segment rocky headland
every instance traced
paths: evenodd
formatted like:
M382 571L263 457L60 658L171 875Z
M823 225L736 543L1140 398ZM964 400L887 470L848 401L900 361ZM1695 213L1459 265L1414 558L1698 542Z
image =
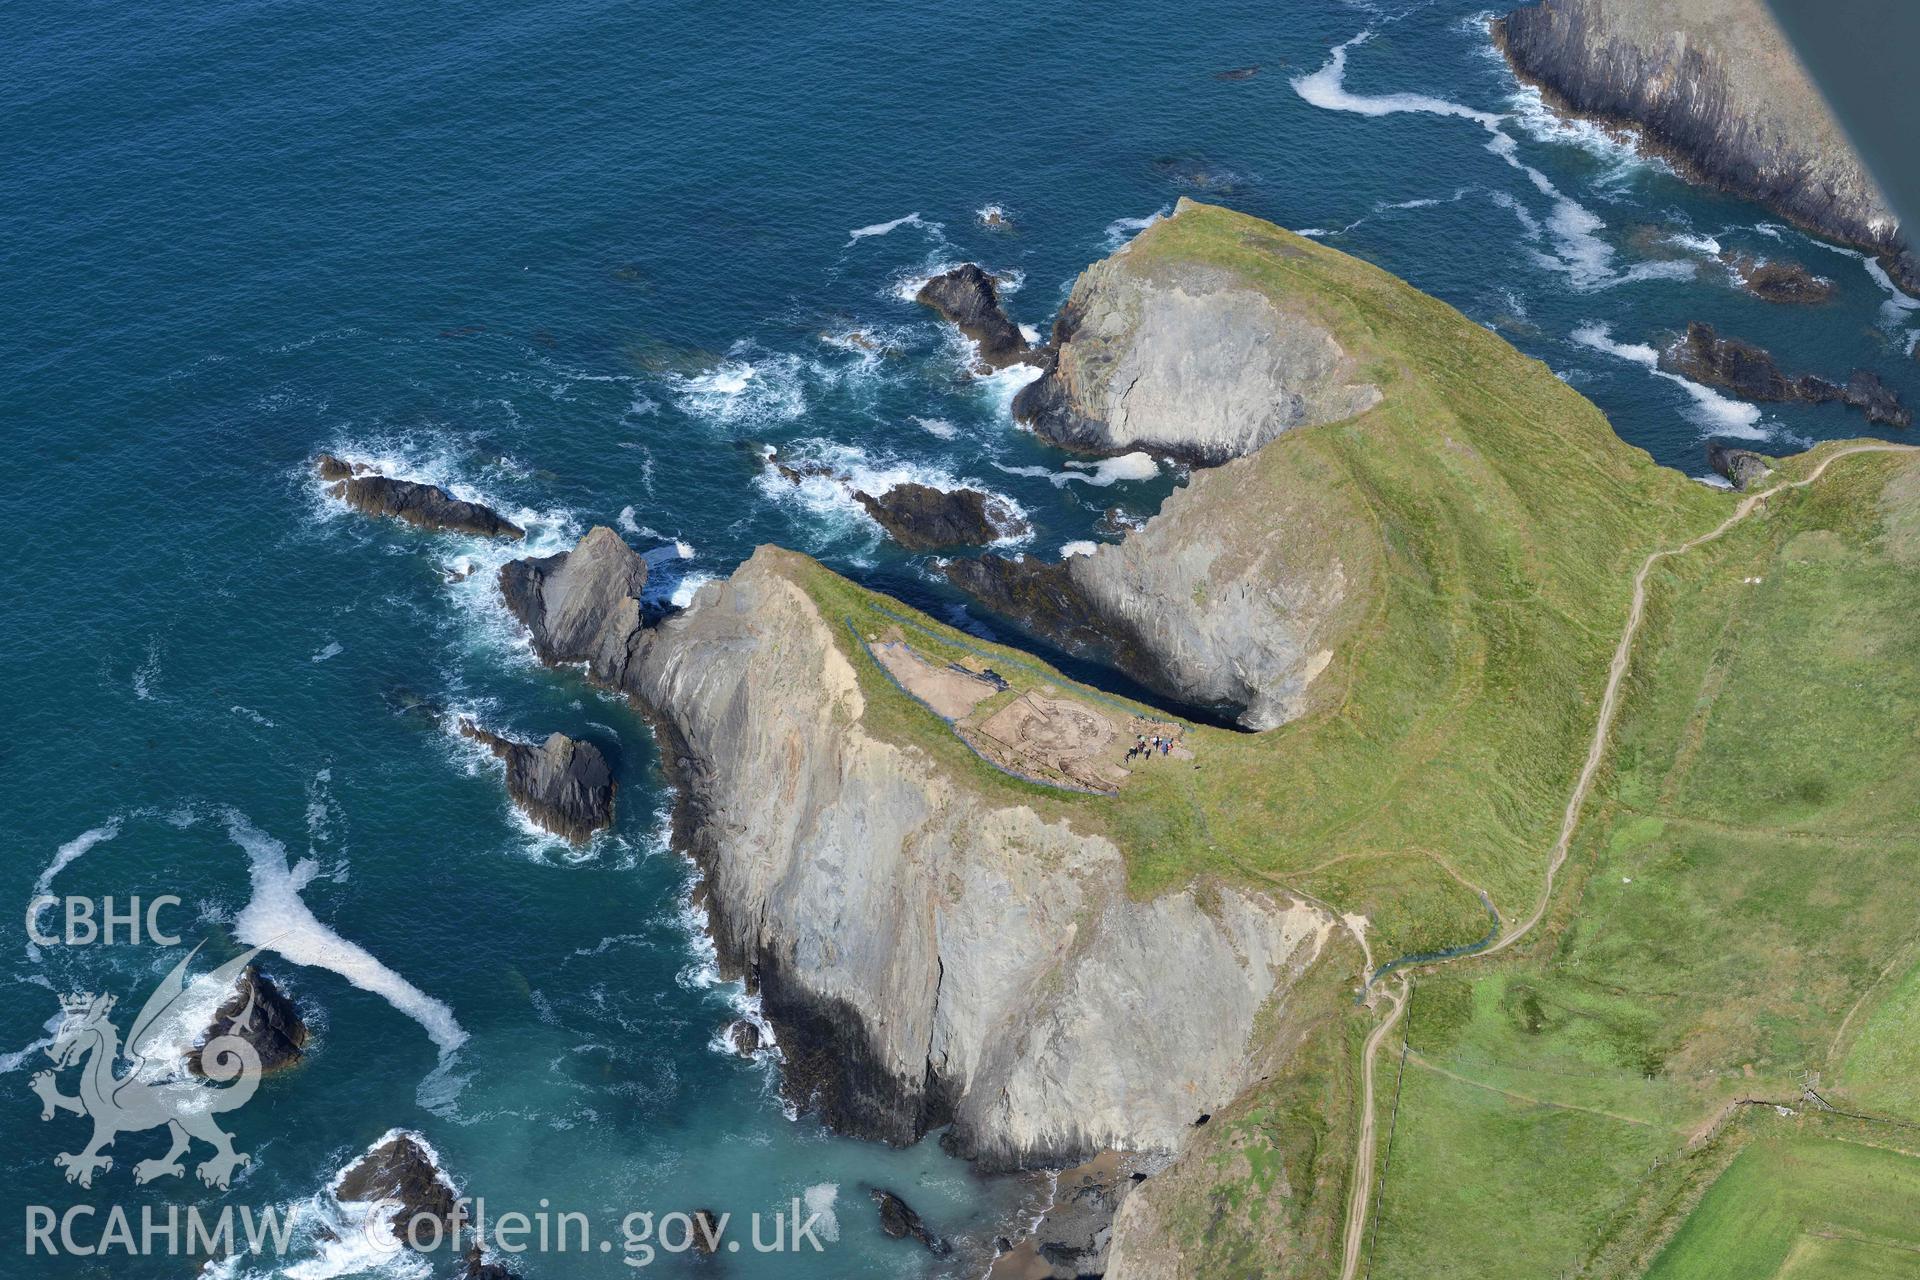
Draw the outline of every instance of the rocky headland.
M1322 321L1231 269L1204 260L1156 252L1169 236L1157 225L1115 254L1082 272L1054 325L1050 342L1041 355L1044 376L1022 388L1014 400L1015 417L1061 448L1111 456L1141 450L1198 464L1213 465L1250 453L1291 428L1353 417L1372 406L1380 396ZM1171 223L1202 206L1182 197Z
M1706 385L1721 388L1743 399L1762 402L1838 403L1863 413L1870 423L1895 427L1911 426L1911 412L1872 370L1855 369L1842 384L1812 374L1787 375L1768 351L1742 339L1720 336L1710 324L1694 322L1660 352L1660 367Z
M518 540L523 538L525 531L485 505L458 499L438 485L392 478L378 473L364 464L352 463L322 452L315 460L314 468L327 493L368 514L398 519L420 528Z
M1493 21L1492 36L1520 78L1539 87L1551 105L1571 113L1633 129L1683 170L1705 182L1761 203L1808 230L1881 256L1891 275L1910 292L1920 293L1920 268L1896 217L1762 0L1539 0Z
M513 801L537 826L580 845L613 822L617 785L604 755L594 744L554 732L539 744L522 742L492 733L463 718L459 725L461 734L484 745L505 764L506 786Z
M681 836L706 873L712 933L724 966L753 980L786 1053L785 1089L841 1131L901 1144L950 1123L949 1143L991 1169L1077 1160L1106 1147L1178 1151L1196 1115L1244 1090L1255 1067L1257 1019L1284 1015L1287 990L1327 947L1335 922L1323 910L1282 893L1232 886L1190 887L1138 902L1126 894L1123 857L1111 842L1021 804L986 798L912 749L871 732L843 621L824 613L804 584L821 569L795 554L763 547L725 582L707 584L686 611L644 629L610 573L576 573L549 563L537 610L524 616L552 662L584 662L593 680L628 693L655 718L682 788ZM581 543L601 566L615 559L598 529ZM574 647L552 645L553 617L573 619Z

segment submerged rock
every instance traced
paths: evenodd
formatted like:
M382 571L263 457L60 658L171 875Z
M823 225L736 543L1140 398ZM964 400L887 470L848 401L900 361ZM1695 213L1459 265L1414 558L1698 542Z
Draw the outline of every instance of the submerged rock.
M463 1260L461 1269L455 1272L455 1280L523 1280L519 1273L510 1271L503 1265L487 1261L479 1244L474 1244L468 1250Z
M250 964L243 969L232 994L224 1001L187 1059L189 1069L196 1075L203 1074L201 1055L211 1040L231 1035L240 1037L255 1049L262 1071L272 1071L295 1065L301 1060L310 1034L296 1007L258 967Z
M922 484L910 482L893 487L877 497L860 490L852 495L898 544L910 550L921 551L957 545L979 546L1026 532L1029 526L1008 503L998 497L967 488L944 491Z
M326 491L356 509L371 514L395 518L418 527L517 540L525 537L522 529L484 505L458 499L437 485L396 479L375 473L363 464L352 464L324 452L315 459L315 471L326 486Z
M1023 359L1028 354L1028 342L1003 310L994 278L977 265L968 263L930 279L916 294L916 301L933 309L976 343L982 363L995 370Z
M1720 337L1710 324L1695 322L1660 354L1660 367L1706 385L1722 388L1743 399L1766 402L1839 403L1862 412L1871 423L1900 427L1911 425L1911 414L1895 393L1870 371L1857 368L1842 385L1814 375L1787 376L1768 351L1742 339Z
M722 1238L721 1218L714 1210L701 1208L694 1211L691 1217L693 1226L692 1243L697 1255L712 1256L718 1251Z
M870 1193L878 1208L881 1228L884 1234L893 1239L911 1238L918 1241L930 1252L937 1256L945 1256L951 1252L951 1244L931 1231L917 1213L897 1194L881 1188L872 1188Z
M759 1027L752 1022L745 1019L739 1019L730 1024L728 1031L728 1041L740 1057L752 1057L762 1048L762 1036Z
M1082 273L1055 323L1042 377L1022 388L1013 402L1014 415L1051 443L1084 453L1111 455L1143 450L1209 466L1252 452L1291 428L1353 417L1379 401L1379 389L1361 380L1356 365L1324 326L1301 310L1285 308L1255 282L1209 263L1155 252L1160 241L1180 235L1179 223L1201 207L1183 198L1172 217L1152 226L1125 248ZM1288 251L1277 236L1275 253Z
M598 677L616 684L627 662L629 641L640 629L640 600L647 578L647 562L611 529L599 525L589 531L571 551L545 557L520 559L503 565L498 576L501 593L510 612L527 628L537 655L549 665L587 662Z
M578 845L586 842L594 832L612 824L617 787L605 757L594 744L554 732L538 746L497 736L462 718L460 733L489 747L506 765L506 786L513 800L537 825Z
M1750 450L1710 442L1707 451L1708 461L1711 468L1730 482L1735 490L1746 491L1771 473L1772 467L1770 459Z
M1891 274L1910 291L1920 291L1920 270L1894 214L1762 0L1640 0L1538 0L1492 23L1493 39L1521 78L1538 86L1552 106L1635 130L1695 178L1756 200L1803 227L1882 256Z
M1805 305L1823 303L1831 299L1835 291L1833 280L1815 274L1800 264L1783 260L1760 259L1751 255L1735 254L1723 257L1726 265L1748 290L1764 300L1779 303Z
M423 1224L414 1234L423 1243L451 1241L465 1224L456 1207L456 1192L444 1172L436 1164L430 1148L419 1135L397 1129L380 1140L341 1174L332 1191L338 1201L373 1203L392 1201L399 1205L390 1222L395 1240L407 1244L410 1225L423 1218L439 1225L439 1235Z

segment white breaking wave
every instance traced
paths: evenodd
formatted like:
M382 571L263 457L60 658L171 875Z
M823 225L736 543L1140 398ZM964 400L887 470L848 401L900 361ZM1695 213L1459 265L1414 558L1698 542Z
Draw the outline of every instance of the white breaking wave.
M313 859L303 859L290 866L285 845L260 831L238 810L224 810L227 835L248 854L253 897L235 918L235 935L243 944L273 950L294 963L332 971L360 989L382 996L397 1010L419 1023L439 1050L443 1065L468 1037L446 1004L425 994L358 945L341 937L314 916L299 894L319 870Z
M949 440L954 439L958 433L957 428L950 422L944 419L915 416L911 420L923 430L938 438Z
M1713 434L1738 438L1759 440L1769 438L1770 432L1759 425L1763 414L1757 406L1732 399L1687 378L1660 368L1658 352L1651 345L1615 342L1610 335L1611 325L1595 322L1579 327L1570 335L1573 341L1640 366L1654 375L1680 386L1695 403L1687 416Z
M803 1196L804 1205L810 1216L817 1220L815 1233L819 1239L828 1243L838 1242L839 1236L839 1226L835 1209L839 1189L836 1183L821 1183L806 1187Z
M115 839L121 833L122 816L116 815L101 825L83 832L71 840L59 846L54 857L35 882L34 897L47 895L54 878L70 864L99 844Z
M916 211L888 221L872 224L851 230L848 245L850 246L865 238L884 236L903 226L922 228L930 226L923 222L920 213ZM934 228L938 228L940 224L930 224Z
M1091 556L1098 550L1098 545L1092 541L1082 540L1075 540L1062 545L1060 553L1063 560L1078 556Z
M321 663L336 657L344 651L343 647L338 641L329 641L324 647L314 653L310 658L311 663Z
M754 359L730 358L706 373L677 379L676 404L690 414L723 424L783 421L800 416L806 406L799 358L783 354Z
M880 528L853 495L861 491L877 497L902 484L920 484L944 493L967 487L985 492L991 500L1004 506L1006 512L1031 526L1027 511L1016 500L934 466L886 455L875 457L862 448L809 437L791 443L779 450L780 461L819 474L802 474L797 484L770 466L764 467L754 483L763 495L779 503L795 505L837 533L857 533L870 536ZM1031 535L1000 539L993 545L1009 545Z
M1144 217L1120 218L1108 224L1103 233L1103 245L1108 253L1117 252L1144 230L1169 216L1173 206L1164 207Z

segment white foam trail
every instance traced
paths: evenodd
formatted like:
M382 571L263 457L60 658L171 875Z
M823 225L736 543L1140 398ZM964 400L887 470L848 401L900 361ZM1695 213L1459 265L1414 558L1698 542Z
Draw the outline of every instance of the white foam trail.
M1540 266L1565 274L1575 290L1588 291L1643 280L1693 278L1695 265L1684 262L1641 263L1623 273L1612 270L1613 249L1597 235L1605 226L1603 220L1560 191L1542 172L1518 159L1516 140L1501 127L1512 116L1484 111L1430 95L1403 93L1359 96L1343 85L1348 50L1372 38L1370 29L1333 48L1325 65L1317 71L1294 77L1290 83L1300 97L1315 107L1375 117L1404 113L1428 114L1471 121L1489 133L1487 149L1527 177L1536 189L1555 204L1546 224L1556 252L1529 251Z
M1097 544L1091 541L1083 540L1076 540L1064 544L1060 549L1061 559L1065 560L1077 556L1091 556L1098 550Z
M260 727L270 728L275 727L275 722L258 711L241 705L236 704L229 707L230 713L242 716Z
M324 647L314 653L310 658L311 663L321 663L329 660L344 652L343 646L338 641L329 641Z
M86 831L58 847L54 857L35 882L34 897L46 895L54 878L69 865L97 845L114 839L121 833L122 817L117 814L100 826Z
M1053 471L1041 466L1010 466L994 463L995 468L1007 474L1046 479L1057 487L1064 488L1068 483L1079 482L1096 487L1108 487L1121 480L1134 481L1152 479L1160 473L1158 463L1147 453L1138 451L1096 462L1070 461L1067 470Z
M319 868L310 858L289 866L285 846L259 830L238 810L225 810L227 835L248 854L253 896L235 919L235 936L244 944L273 950L294 963L333 971L355 986L383 997L397 1010L420 1023L439 1050L443 1064L468 1038L447 1005L425 994L359 946L341 937L314 916L299 895Z
M1722 252L1722 246L1718 239L1709 235L1701 235L1688 232L1674 232L1663 237L1670 243L1710 258L1717 258Z
M944 419L914 416L911 420L922 429L937 438L949 440L954 439L958 434L957 429L952 423Z
M1396 113L1411 112L1451 116L1471 120L1494 132L1504 117L1431 96L1408 93L1368 96L1351 93L1344 87L1344 75L1348 49L1370 40L1374 32L1368 29L1333 48L1327 63L1317 71L1293 77L1290 83L1299 96L1315 107L1378 117Z
M636 536L642 536L642 531L635 519L635 508L631 505L625 505L620 511L617 520L617 525L623 532Z
M1688 416L1713 434L1744 439L1766 440L1771 434L1759 425L1762 415L1758 406L1732 399L1689 379L1660 368L1658 352L1650 345L1614 342L1610 335L1611 325L1595 322L1576 329L1570 336L1577 343L1641 366L1654 375L1680 386L1695 403Z
M159 671L160 655L158 641L150 640L147 646L145 660L132 676L132 687L137 700L146 701L155 699L150 684Z
M922 227L926 225L922 222L921 215L917 211L894 219L857 228L850 231L848 245L850 246L865 238L884 236L902 226Z

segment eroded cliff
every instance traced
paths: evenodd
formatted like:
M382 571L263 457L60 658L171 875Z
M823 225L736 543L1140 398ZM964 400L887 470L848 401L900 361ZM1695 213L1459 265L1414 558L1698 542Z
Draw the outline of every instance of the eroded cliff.
M657 717L683 787L683 834L707 875L713 933L724 963L753 976L788 1059L788 1091L843 1131L903 1143L951 1120L953 1145L991 1168L1076 1159L1108 1147L1175 1152L1199 1115L1222 1106L1248 1086L1260 1036L1256 1025L1323 951L1335 922L1321 909L1277 894L1226 885L1190 886L1141 902L1126 894L1123 856L1111 842L1021 804L985 798L919 750L868 732L868 699L848 653L844 622L825 615L801 583L819 567L794 554L763 547L727 581L706 585L687 610L650 629L590 626L593 675L630 693ZM582 620L586 601L547 590L539 607ZM554 565L547 581L606 581ZM603 592L593 607L618 618L626 602ZM608 558L605 540L590 533L600 564Z
M1555 105L1575 113L1638 129L1658 148L1703 180L1762 203L1803 227L1882 256L1891 273L1910 291L1920 291L1920 270L1889 206L1762 0L1539 0L1493 22L1493 36L1519 75L1540 87Z

